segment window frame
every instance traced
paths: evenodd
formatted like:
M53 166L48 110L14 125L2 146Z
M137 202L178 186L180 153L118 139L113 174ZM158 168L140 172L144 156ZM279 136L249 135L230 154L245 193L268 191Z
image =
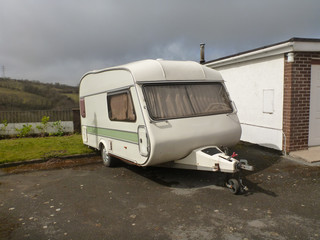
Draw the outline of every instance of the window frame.
M107 92L106 101L107 101L107 105L108 117L110 121L115 122L127 122L134 123L137 121L137 117L134 104L132 97L132 95L130 89L126 89L122 90L115 91L109 92ZM132 108L132 113L134 116L134 120L130 120L128 117L128 114L126 114L126 119L124 120L116 120L111 118L112 114L110 102L110 97L111 99L113 95L114 96L120 95L123 94L127 94L128 99L130 99L129 103L131 100Z
M230 114L234 112L235 112L233 105L233 103L225 86L223 82L214 81L200 82L190 81L192 82L172 82L150 83L146 83L142 85L142 90L147 107L148 113L150 117L153 121L162 121L178 119L191 118L197 117L210 116L222 114ZM145 87L150 86L165 86L186 85L207 85L210 84L219 84L224 89L225 93L228 98L228 103L230 107L230 111L223 111L215 113L207 113L190 115L186 116L172 117L156 117L152 115L152 111L150 111L151 107L150 105L151 105L148 98L146 97L147 95Z

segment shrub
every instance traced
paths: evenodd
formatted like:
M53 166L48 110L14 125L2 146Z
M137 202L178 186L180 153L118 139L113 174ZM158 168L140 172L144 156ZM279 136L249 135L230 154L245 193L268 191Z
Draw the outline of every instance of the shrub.
M21 138L24 137L28 136L30 133L32 129L32 125L27 124L23 124L23 126L20 130L19 128L14 129L18 132L17 137Z
M0 123L4 126L1 126L0 131L2 134L3 132L3 138L5 136L7 125L8 127L8 123L7 120L4 120Z
M36 126L38 130L39 129L41 131L41 135L44 136L45 136L47 132L47 128L49 127L49 121L50 117L48 116L43 116L41 120L41 125Z
M8 124L7 120L4 120L0 123L4 125L2 126L1 126L0 130L3 131L5 131L8 125Z
M61 120L57 121L53 123L53 127L55 128L56 132L55 132L50 135L57 136L63 136L64 134L64 128L61 123Z

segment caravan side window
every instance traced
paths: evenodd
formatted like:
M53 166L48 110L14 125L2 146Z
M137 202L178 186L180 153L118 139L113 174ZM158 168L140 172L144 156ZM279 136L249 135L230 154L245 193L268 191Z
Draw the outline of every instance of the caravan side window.
M108 108L109 119L112 121L120 121L135 122L136 120L136 116L135 112L131 95L129 91L128 89L128 91L124 91L115 93L108 94L107 98Z
M83 118L87 117L86 116L85 103L85 99L84 98L80 98L80 113Z

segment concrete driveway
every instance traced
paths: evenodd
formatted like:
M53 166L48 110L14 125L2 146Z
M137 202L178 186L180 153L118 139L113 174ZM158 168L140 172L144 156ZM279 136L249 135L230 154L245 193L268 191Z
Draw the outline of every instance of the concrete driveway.
M67 160L52 160L46 163L0 169L0 239L143 239L223 239L227 240L246 239L320 239L320 166L308 166L282 158L278 153L253 146L243 144L231 149L238 152L241 158L245 158L256 167L256 171L247 174L245 181L250 190L246 195L234 195L224 188L224 174L185 170L158 168L140 168L120 163L116 168L107 168L102 165L99 155L95 157Z

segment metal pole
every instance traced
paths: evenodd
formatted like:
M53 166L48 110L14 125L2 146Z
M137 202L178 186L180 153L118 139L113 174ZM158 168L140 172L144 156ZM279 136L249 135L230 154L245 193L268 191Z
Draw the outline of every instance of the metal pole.
M200 46L200 64L204 64L205 63L205 59L204 52L205 43L201 43Z

